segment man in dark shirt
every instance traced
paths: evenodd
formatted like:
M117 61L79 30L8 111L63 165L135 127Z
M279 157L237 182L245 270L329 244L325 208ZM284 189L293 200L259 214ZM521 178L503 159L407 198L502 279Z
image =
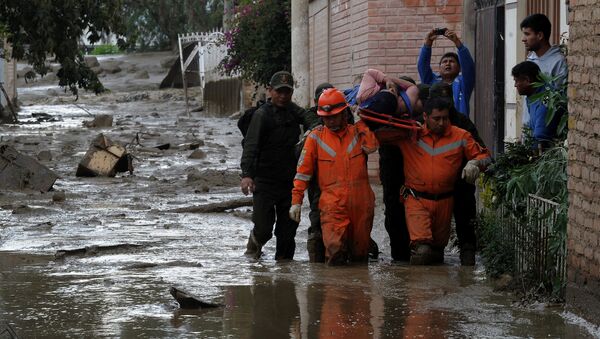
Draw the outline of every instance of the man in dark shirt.
M273 235L273 226L275 222L274 234L277 238L275 260L293 259L295 248L295 235L298 224L289 218L288 212L291 205L291 192L296 171L296 160L294 146L298 141L300 133L300 124L304 122L304 110L291 101L293 90L293 78L289 72L279 71L272 76L268 90L271 100L260 107L254 114L245 137L241 163L242 174L241 189L244 194L253 193L253 219L254 227L250 234L245 255L259 259L262 247Z

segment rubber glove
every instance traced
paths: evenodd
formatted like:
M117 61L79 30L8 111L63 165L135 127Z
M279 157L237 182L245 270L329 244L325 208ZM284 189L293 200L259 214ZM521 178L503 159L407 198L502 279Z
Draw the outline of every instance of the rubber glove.
M301 218L301 204L296 204L292 205L289 211L289 218L296 222L299 223Z
M479 165L479 161L474 159L469 161L468 161L464 168L462 172L462 178L467 182L471 184L474 184L478 177L480 172Z

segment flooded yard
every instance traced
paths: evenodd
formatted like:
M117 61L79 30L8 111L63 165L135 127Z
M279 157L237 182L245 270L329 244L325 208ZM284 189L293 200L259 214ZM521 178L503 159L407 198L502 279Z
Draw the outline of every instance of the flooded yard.
M182 89L156 90L157 74L151 75L149 84L127 83L127 79L105 79L112 92L101 96L84 95L74 106L72 97L47 93L61 90L42 83L21 89L20 125L0 125L0 140L33 157L42 151L50 151L52 159L41 162L59 175L53 190L65 192L65 201L53 201L53 193L0 191L0 338L11 338L3 330L9 323L20 338L72 338L93 337L152 338L592 338L600 335L597 329L564 310L562 306L542 305L518 306L512 293L495 292L481 265L461 268L456 251L448 250L444 266L415 267L390 262L388 239L383 224L381 187L374 185L378 204L373 234L382 252L380 259L363 266L333 267L309 263L306 248L308 210L304 210L298 233L295 261L278 263L274 259L274 240L266 244L261 261L249 260L242 255L251 226L249 206L220 213L180 213L174 209L242 198L238 183L241 136L233 118L211 116L210 112L186 113ZM133 156L134 171L111 178L77 178L75 172L90 143L100 132L126 145ZM203 300L222 305L215 309L181 310L168 291L173 285ZM114 115L113 128L86 129L81 122L92 119L89 113ZM189 143L196 143L207 157L191 160ZM34 112L47 114L46 119L36 119ZM170 143L165 151L154 146Z

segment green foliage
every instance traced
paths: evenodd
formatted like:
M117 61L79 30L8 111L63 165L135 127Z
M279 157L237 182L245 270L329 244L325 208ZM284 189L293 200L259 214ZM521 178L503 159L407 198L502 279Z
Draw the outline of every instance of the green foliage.
M89 53L92 55L101 55L118 54L122 52L119 48L118 46L109 44L102 44L100 45L96 45L92 51Z
M542 101L543 105L547 107L547 112L545 120L547 126L555 119L555 116L560 115L560 118L557 129L557 139L561 141L566 140L568 130L567 129L568 114L566 114L567 110L567 86L566 82L559 85L552 85L557 84L558 76L554 77L542 72L538 75L539 81L535 82L532 84L534 88L544 88L541 92L534 94L529 98L534 102L540 100Z
M278 71L291 69L291 37L290 0L261 0L237 7L231 23L232 30L225 33L225 39L228 49L228 54L220 64L221 71L228 75L239 72L243 78L251 80L261 85L268 85L271 75Z
M138 51L175 49L177 46L179 33L207 31L221 26L223 13L223 0L124 0L124 13L126 13L126 35L129 49Z
M481 252L486 264L486 271L491 277L496 278L505 273L512 272L515 264L515 254L513 248L513 243L505 240L506 234L500 231L504 225L506 220L493 213L487 213L482 216L479 238L481 243L486 245L482 247Z
M88 40L92 43L99 41L102 36L112 32L118 34L123 31L120 12L121 8L121 1L71 0L52 1L44 0L5 0L0 3L0 26L12 48L12 58L27 60L34 68L37 73L43 75L47 74L46 58L51 55L62 65L62 69L58 72L59 85L67 87L75 96L81 88L99 93L105 90L97 77L84 62L82 52L79 45L79 39L86 33Z
M556 269L556 259L565 257L567 215L568 209L567 170L567 151L565 147L554 147L539 155L532 151L531 142L527 141L523 144L507 144L505 153L499 155L484 178L484 191L486 196L493 195L489 215L484 220L482 231L482 241L486 245L482 252L488 272L495 277L503 273L513 273L514 265L515 249L526 247L541 249L544 244L536 243L539 236L536 224L548 222L549 212L544 213L533 209L528 216L526 212L526 203L530 193L557 203L557 218L550 228L546 254L545 265L541 269L545 280L540 283L557 298L561 298L566 282ZM520 228L520 234L515 234L517 224ZM507 232L512 233L515 237L506 236Z

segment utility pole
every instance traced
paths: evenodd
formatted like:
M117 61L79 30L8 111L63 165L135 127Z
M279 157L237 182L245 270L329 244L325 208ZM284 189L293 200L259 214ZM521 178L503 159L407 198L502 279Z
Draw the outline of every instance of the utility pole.
M294 102L303 107L307 107L311 105L309 91L309 52L308 5L309 0L293 0L291 3L291 55L292 72L296 85L294 92Z

